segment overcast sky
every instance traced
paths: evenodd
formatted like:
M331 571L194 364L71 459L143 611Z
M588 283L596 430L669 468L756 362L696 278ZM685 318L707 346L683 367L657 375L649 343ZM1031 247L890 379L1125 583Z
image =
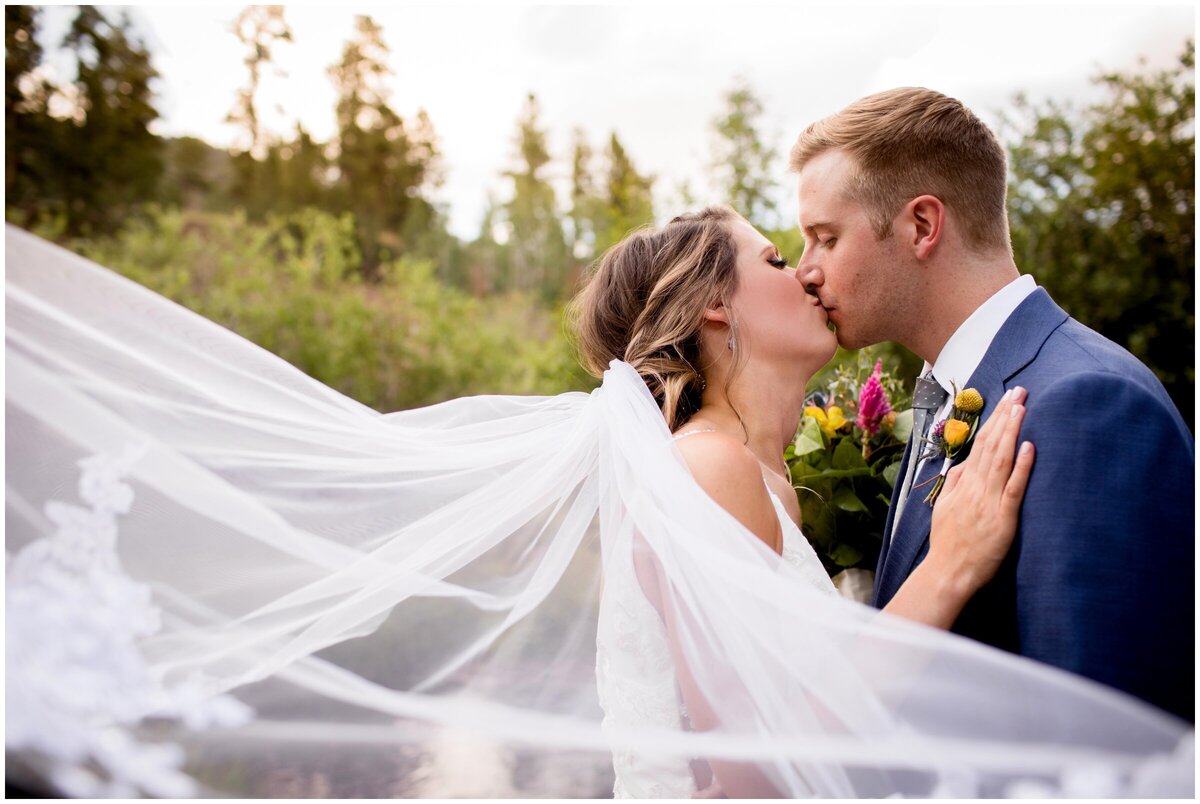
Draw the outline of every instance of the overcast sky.
M352 32L354 14L370 14L383 28L394 74L393 106L404 116L426 108L439 134L447 176L438 198L450 205L452 230L464 238L476 235L488 192L505 195L500 172L511 164L516 118L529 91L539 96L559 177L568 174L571 129L581 126L597 150L615 129L641 171L655 174L659 215L675 214L680 183L687 179L701 200L712 200L702 179L711 148L710 120L721 110L721 93L742 75L765 102L764 128L782 155L805 124L836 111L863 94L901 85L924 85L960 98L993 126L1014 95L1084 101L1096 96L1088 80L1100 70L1131 70L1143 56L1155 67L1170 64L1196 29L1192 4L1121 6L833 6L585 6L441 4L286 8L295 42L277 47L277 61L288 77L265 80L258 102L269 127L278 133L290 132L296 119L322 141L333 135L335 94L326 73ZM233 144L237 132L223 122L246 75L242 49L229 29L241 6L132 6L131 14L151 49L158 72L158 134L194 135L221 146ZM46 46L60 41L75 8L48 7L43 19ZM790 220L790 180L780 161L785 214ZM66 63L50 61L62 78Z

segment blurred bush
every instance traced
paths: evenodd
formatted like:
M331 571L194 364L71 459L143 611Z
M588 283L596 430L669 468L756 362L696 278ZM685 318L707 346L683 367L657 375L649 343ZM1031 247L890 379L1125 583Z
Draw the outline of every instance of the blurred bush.
M561 309L547 307L530 294L506 294L477 299L439 282L430 261L401 258L381 265L378 281L363 281L353 217L309 209L252 222L242 213L187 212L150 207L110 236L67 240L62 245L128 277L259 344L329 386L382 412L415 407L459 396L487 393L552 394L595 386L575 360L562 330ZM34 229L42 236L63 242L62 230L51 220Z

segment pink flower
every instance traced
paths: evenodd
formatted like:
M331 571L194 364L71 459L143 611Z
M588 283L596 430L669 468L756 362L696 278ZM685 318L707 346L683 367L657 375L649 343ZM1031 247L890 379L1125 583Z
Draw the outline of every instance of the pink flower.
M857 425L871 436L877 435L881 420L892 410L886 393L880 381L882 366L881 361L877 361L873 372L861 389L858 404Z

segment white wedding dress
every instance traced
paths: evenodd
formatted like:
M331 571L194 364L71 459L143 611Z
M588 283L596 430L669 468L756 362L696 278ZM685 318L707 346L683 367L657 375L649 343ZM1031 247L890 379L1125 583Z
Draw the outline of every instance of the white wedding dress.
M604 716L602 726L608 733L621 726L631 730L651 728L671 729L688 728L688 715L679 686L662 617L647 598L638 579L633 561L621 561L610 564L601 601L597 640L597 685ZM614 798L688 798L697 791L690 762L683 757L659 757L630 750L613 750ZM787 513L780 499L767 487L782 529L782 554L779 560L795 570L812 589L828 595L838 594L812 547Z
M783 557L754 537L695 483L648 388L630 365L614 359L596 391L547 397L483 396L385 415L367 408L233 333L83 258L10 226L5 232L6 300L6 755L38 769L54 792L173 795L184 774L206 795L277 795L279 780L312 779L310 794L338 797L402 796L422 770L417 759L461 734L497 747L495 764L523 797L587 795L578 767L616 768L617 795L688 795L692 757L746 766L781 795L830 797L1062 795L1193 796L1194 732L1190 724L1087 680L838 597L804 539L782 513ZM705 701L718 728L689 731L671 656L681 655L691 700ZM635 573L634 544L650 557L664 584L652 606ZM673 615L670 646L656 604Z

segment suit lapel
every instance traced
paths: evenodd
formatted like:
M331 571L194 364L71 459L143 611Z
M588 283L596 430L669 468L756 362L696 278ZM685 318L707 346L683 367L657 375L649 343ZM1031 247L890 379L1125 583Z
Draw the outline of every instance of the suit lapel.
M1005 392L1007 381L1032 361L1050 334L1068 318L1043 289L1038 288L1021 303L997 333L983 359L965 387L974 387L983 395L985 406L981 415L981 427ZM927 549L932 508L923 502L933 484L916 487L930 480L941 468L941 460L930 459L914 479L914 488L898 523L893 521L892 513L898 493L893 493L893 503L885 528L885 543L877 570L875 605L882 607L891 599ZM969 453L969 446L959 458L964 459ZM902 464L901 478L905 469Z
M883 571L892 542L891 534L893 533L895 513L903 485L903 480L906 476L908 464L913 450L914 438L910 438L904 452L897 476L897 481L893 489L885 523L884 534L875 572L874 593L873 603L878 606L880 597L884 575Z

